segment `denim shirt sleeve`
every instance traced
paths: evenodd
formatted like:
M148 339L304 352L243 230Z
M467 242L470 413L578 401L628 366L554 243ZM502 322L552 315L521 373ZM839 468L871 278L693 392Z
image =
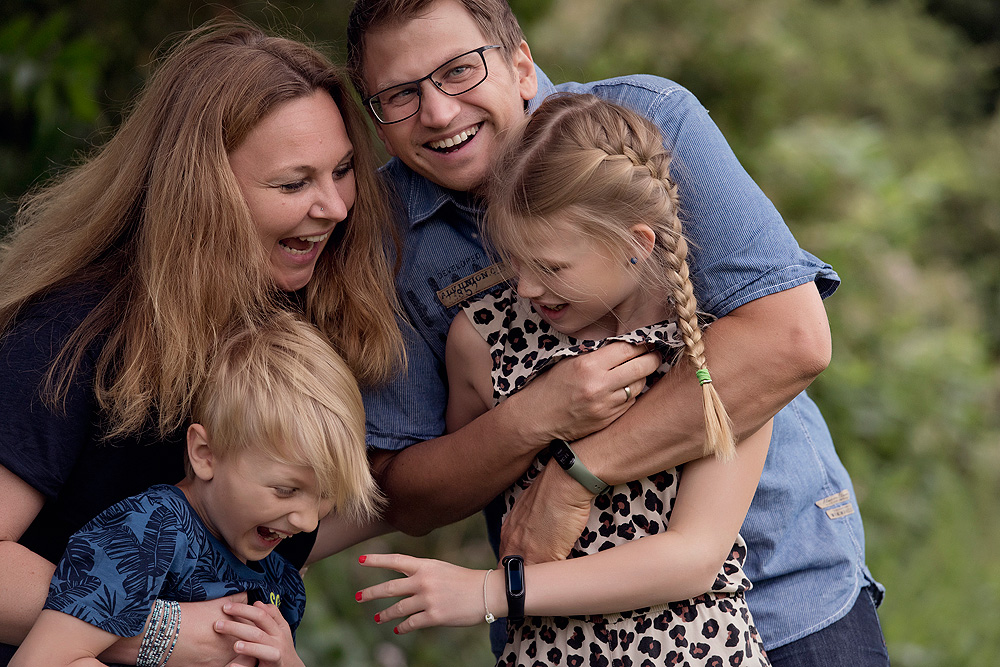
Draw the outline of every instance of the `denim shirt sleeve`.
M407 372L384 386L362 390L366 417L366 443L369 448L389 450L401 450L411 445L440 436L445 430L444 418L447 405L447 389L443 371L443 365L428 345L409 324L403 323L402 328L407 350Z
M830 265L801 249L777 210L743 168L705 108L688 90L677 84L658 77L637 75L588 84L565 84L557 87L561 90L592 93L636 110L658 126L673 157L671 170L680 192L682 216L690 244L690 263L700 309L720 317L755 299L814 280L823 298L833 293L839 284L839 278Z

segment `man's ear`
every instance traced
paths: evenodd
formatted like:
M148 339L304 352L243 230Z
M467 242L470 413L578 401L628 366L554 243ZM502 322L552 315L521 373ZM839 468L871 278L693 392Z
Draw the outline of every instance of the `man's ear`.
M513 66L515 74L517 78L519 94L522 100L527 101L532 99L537 95L538 89L537 75L535 69L529 46L523 39L518 48L513 55Z
M654 230L648 225L644 223L639 223L630 227L630 231L636 244L635 251L639 253L636 259L642 261L648 258L653 251L656 241L656 235Z
M214 476L214 458L207 431L201 424L192 423L187 430L187 453L191 468L196 477L204 481L210 481Z

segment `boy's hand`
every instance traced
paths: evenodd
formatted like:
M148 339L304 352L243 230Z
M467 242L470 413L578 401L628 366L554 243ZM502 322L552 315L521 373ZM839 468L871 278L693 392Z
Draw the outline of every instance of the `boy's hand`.
M229 636L236 640L232 647L238 655L236 661L229 663L226 667L238 667L258 661L259 667L305 667L295 650L290 627L276 606L258 601L252 605L233 603L225 604L222 611L237 620L220 620L215 623L215 629L218 633Z

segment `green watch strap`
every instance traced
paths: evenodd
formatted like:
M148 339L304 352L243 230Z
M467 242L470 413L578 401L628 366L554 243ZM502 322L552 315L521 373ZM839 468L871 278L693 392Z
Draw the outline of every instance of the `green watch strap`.
M576 455L566 440L556 439L550 443L550 452L552 456L567 473L589 491L596 495L602 493L609 485L591 472Z

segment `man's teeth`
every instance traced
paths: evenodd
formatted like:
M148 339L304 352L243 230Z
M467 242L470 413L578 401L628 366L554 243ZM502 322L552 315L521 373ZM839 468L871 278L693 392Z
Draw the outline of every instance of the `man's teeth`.
M475 126L452 137L441 140L430 142L429 145L432 149L440 149L452 147L466 141L478 132L478 126Z

